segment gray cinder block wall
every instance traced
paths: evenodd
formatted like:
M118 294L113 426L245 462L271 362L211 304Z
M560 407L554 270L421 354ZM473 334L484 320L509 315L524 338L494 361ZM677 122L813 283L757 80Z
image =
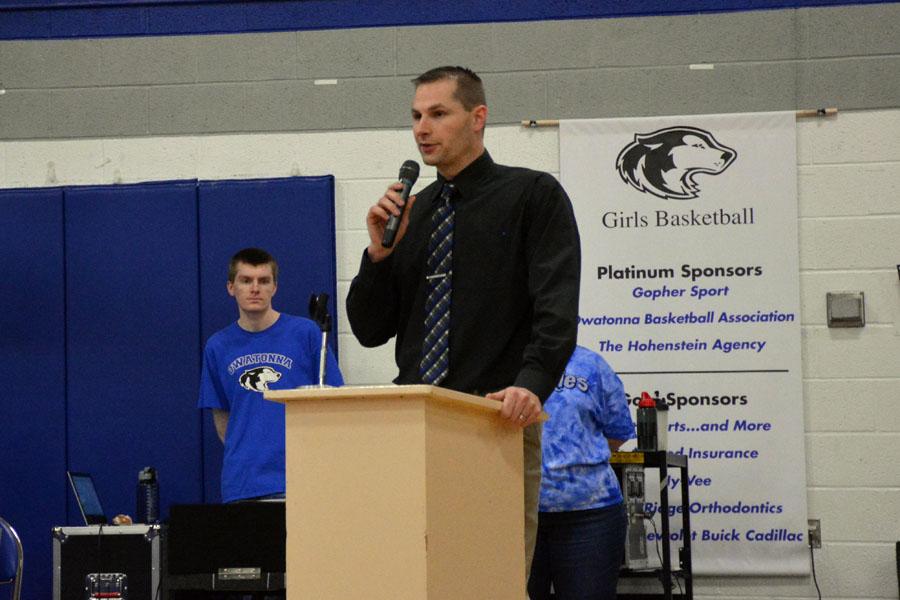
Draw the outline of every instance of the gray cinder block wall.
M656 17L195 36L0 42L0 139L49 139L213 133L361 129L406 126L409 78L433 66L446 63L465 64L483 74L489 87L492 123L510 123L529 118L579 118L773 110L835 106L844 109L897 107L900 89L900 3L853 6Z

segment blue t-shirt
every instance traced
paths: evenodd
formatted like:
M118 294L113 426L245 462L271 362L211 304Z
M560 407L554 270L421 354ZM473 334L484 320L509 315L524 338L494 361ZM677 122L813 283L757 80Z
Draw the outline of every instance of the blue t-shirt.
M544 423L542 443L543 459L539 511L554 512L592 509L622 503L622 496L616 476L609 464L610 452L607 439L629 440L635 438L635 429L621 380L601 356L577 345L557 386L544 405L544 409L551 417Z
M263 392L269 389L289 389L318 383L321 331L313 321L282 313L273 325L261 332L250 332L241 328L236 322L211 336L206 344L201 378L199 407L224 410L230 412L225 439L221 483L222 501L227 502L285 492L285 427L284 404L264 400ZM333 386L343 385L343 380L334 356L329 348L326 364L326 383Z

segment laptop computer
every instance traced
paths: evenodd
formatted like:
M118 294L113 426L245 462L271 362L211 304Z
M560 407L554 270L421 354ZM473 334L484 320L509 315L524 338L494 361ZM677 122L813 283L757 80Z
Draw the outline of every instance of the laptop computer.
M87 473L67 471L68 478L70 482L80 511L86 525L101 524L107 524L108 520L98 495L91 475Z

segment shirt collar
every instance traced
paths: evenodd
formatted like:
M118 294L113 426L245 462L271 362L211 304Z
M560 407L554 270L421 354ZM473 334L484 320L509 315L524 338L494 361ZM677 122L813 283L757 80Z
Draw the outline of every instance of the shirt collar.
M471 197L475 195L481 183L491 172L495 163L486 149L482 155L463 169L451 182L456 187L458 197L463 198ZM447 180L438 172L437 182L442 186Z

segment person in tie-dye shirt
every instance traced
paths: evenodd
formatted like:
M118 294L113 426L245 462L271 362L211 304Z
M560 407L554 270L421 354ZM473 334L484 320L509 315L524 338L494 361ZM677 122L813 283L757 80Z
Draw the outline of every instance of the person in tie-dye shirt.
M627 521L622 494L615 474L609 464L610 454L626 441L635 438L635 429L621 380L601 356L591 350L577 346L558 384L544 406L551 418L544 424L542 478L540 494L538 537L528 585L531 600L549 600L552 585L557 600L606 600L615 597L619 569L623 558Z

